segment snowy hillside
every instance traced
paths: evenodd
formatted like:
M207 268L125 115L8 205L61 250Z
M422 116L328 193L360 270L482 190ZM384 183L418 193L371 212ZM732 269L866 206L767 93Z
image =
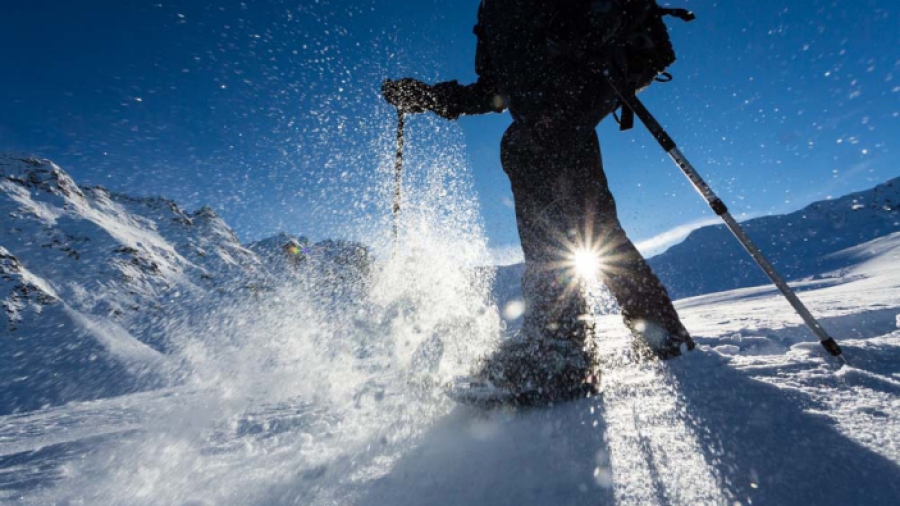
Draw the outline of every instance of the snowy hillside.
M135 390L161 382L166 344L160 327L149 322L163 320L173 301L204 293L234 269L254 269L255 257L242 247L219 218L206 209L189 216L172 202L161 199L134 199L99 188L80 188L65 172L49 161L25 157L0 157L0 215L4 216L0 239L4 254L2 304L6 310L0 321L4 343L10 343L14 353L3 357L11 363L0 376L0 410L31 409L68 400L100 397ZM122 368L131 368L139 375L119 373Z
M597 397L540 410L480 412L454 405L425 385L392 380L392 368L377 368L370 362L307 351L294 374L283 368L244 371L251 350L243 349L236 364L225 360L219 367L238 378L216 377L213 390L179 387L0 418L0 501L16 504L416 505L459 506L772 504L787 505L894 505L900 498L900 232L834 254L844 265L844 275L806 281L799 286L801 296L841 342L850 365L843 367L826 357L781 296L768 287L750 288L682 300L677 305L699 344L698 350L672 362L639 365L623 361L629 338L617 315L598 318L604 362L603 393ZM362 316L337 330L358 327L374 337L372 343L403 342L425 329L425 318L456 311L476 323L480 317L476 307L453 308L458 287L434 262L419 263L403 260L387 269L408 270L410 275L378 287L400 289L396 296L379 291L390 302L380 314ZM294 348L282 335L299 339L298 321L312 328L314 321L276 311L291 332L255 334L251 325L241 332L256 339L254 346L275 347L279 357ZM441 285L428 275L437 270L451 289L440 299ZM456 341L471 335L456 328ZM423 300L410 296L417 292L431 294ZM444 303L433 313L436 299Z
M850 246L822 246L814 276L794 282L799 295L843 347L849 366L828 357L774 287L763 285L681 299L676 306L699 346L696 351L666 363L630 363L630 337L617 314L597 316L603 391L599 396L545 409L479 411L453 404L441 387L495 345L516 294L496 287L512 285L521 272L515 265L497 274L470 267L479 250L460 258L458 245L478 245L478 230L449 237L446 226L410 227L411 253L375 265L361 245L330 241L315 244L287 233L242 247L226 225L207 208L190 215L163 199L135 199L103 190L79 188L61 169L44 160L0 158L0 211L4 217L0 239L0 296L5 312L0 340L0 502L4 504L189 505L542 505L845 504L895 505L900 495L900 231L857 242L877 226L868 218L846 223Z
M785 278L794 280L835 271L852 264L852 260L835 253L900 230L900 177L867 191L851 194L837 199L817 202L795 213L749 220L742 225ZM741 288L769 284L768 279L724 225L702 227L692 233L681 243L650 259L649 263L675 299ZM501 304L521 298L519 282L524 271L523 263L498 268L494 296Z
M900 230L900 178L896 178L872 189L831 200L817 202L799 211L787 215L766 217L749 220L743 224L747 232L762 249L783 276L790 280L811 276L825 271L839 269L843 266L840 258L828 256L839 251ZM679 298L764 284L769 281L723 225L700 228L691 233L686 240L650 260L650 264L674 297Z
M235 272L248 273L261 268L257 257L242 246L227 225L209 207L192 214L185 213L174 202L160 198L133 198L98 187L82 189L59 167L46 160L2 156L0 161L0 211L5 219L0 234L0 242L20 264L23 275L37 280L57 298L79 311L98 317L113 317L130 331L142 311L155 309L156 302L181 290L202 291L234 277ZM10 312L9 326L14 328L19 316Z
M243 246L228 225L209 207L188 214L174 202L163 198L134 198L99 187L81 188L59 167L48 161L28 156L0 155L0 307L0 338L4 352L0 357L0 413L38 408L72 400L100 398L167 384L173 379L170 351L172 327L199 308L219 305L218 299L240 299L299 271L297 264L288 267L283 238L272 238L271 254L258 247L256 252ZM323 267L335 264L333 258L364 250L360 245L324 243L298 253Z

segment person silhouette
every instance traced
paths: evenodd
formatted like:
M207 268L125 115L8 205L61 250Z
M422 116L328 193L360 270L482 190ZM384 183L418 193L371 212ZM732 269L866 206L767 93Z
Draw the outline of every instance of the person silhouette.
M662 359L674 358L695 345L673 306L668 293L624 231L618 219L615 202L604 173L596 126L620 105L616 93L597 70L596 62L585 61L584 48L608 46L622 28L621 2L614 0L557 2L548 0L483 0L478 13L476 61L477 82L464 86L453 80L432 85L410 78L383 82L383 97L402 113L432 112L452 121L462 115L509 111L513 121L501 140L501 164L511 183L519 235L526 265L521 285L525 307L522 329L476 368L474 380L510 391L515 403L551 403L596 393L600 377L592 319L583 288L585 270L595 272L617 300L625 322L643 351ZM631 1L659 10L654 1Z

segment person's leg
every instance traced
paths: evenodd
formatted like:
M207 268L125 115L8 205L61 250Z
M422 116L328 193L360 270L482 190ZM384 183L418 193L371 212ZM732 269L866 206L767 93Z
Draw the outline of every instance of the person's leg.
M583 282L562 264L567 257L561 250L567 242L568 230L577 230L577 223L565 221L577 215L577 204L569 201L574 189L566 171L559 171L560 161L552 153L559 149L568 149L567 144L534 137L514 124L504 136L501 152L503 167L509 175L514 195L518 227L526 260L526 271L521 282L526 308L523 325L518 335L503 342L498 350L485 360L475 376L513 392L518 404L539 404L576 398L598 390L599 374L592 322L583 292Z
M618 220L613 197L609 191L602 165L599 143L593 128L567 129L550 135L535 133L514 124L504 137L501 154L504 168L510 178L515 199L518 226L526 263L526 271L522 284L526 304L525 331L583 341L586 330L583 315L589 311L571 261L577 249L590 249L598 254L600 276L618 301L627 325L635 334L648 338L651 346L662 356L676 355L678 343L683 341L692 344L663 286L624 232Z
M678 315L665 288L637 249L627 236L618 220L615 200L608 188L608 183L603 169L601 152L596 132L592 129L580 138L575 151L582 162L571 166L576 172L570 177L581 182L576 187L583 190L576 197L583 203L581 210L582 244L588 247L597 255L599 276L615 297L621 309L625 323L635 336L643 339L659 357L668 358L680 354L679 344L684 343L692 350L694 344Z
M576 184L567 168L579 159L571 153L574 143L568 142L564 136L552 137L536 134L514 123L504 136L501 148L502 165L510 180L514 197L517 223L526 266L522 281L523 298L526 304L523 327L526 332L539 336L551 335L557 338L585 339L585 315L589 310L583 294L582 282L568 265L569 245L580 227Z

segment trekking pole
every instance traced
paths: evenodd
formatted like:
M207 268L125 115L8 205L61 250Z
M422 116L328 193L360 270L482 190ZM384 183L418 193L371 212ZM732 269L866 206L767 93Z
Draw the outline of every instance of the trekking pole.
M607 81L617 94L623 106L629 108L641 121L706 201L712 209L723 221L754 260L790 303L813 333L817 336L822 346L833 356L846 363L840 347L815 318L737 222L732 216L723 202L710 188L680 150L674 141L633 92L626 92L627 88L620 85L610 69L604 69L603 74Z
M396 255L399 240L398 236L399 232L399 214L401 209L402 193L403 152L404 144L404 136L405 114L398 108L397 139L397 147L395 163L395 189L393 207L393 239L392 258Z

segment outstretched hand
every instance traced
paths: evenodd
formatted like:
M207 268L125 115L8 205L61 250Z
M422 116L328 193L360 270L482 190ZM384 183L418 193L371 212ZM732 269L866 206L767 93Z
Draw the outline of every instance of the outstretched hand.
M430 85L412 78L405 78L398 80L385 80L382 85L382 94L386 101L397 108L401 113L421 113L434 109L435 102L434 91Z

